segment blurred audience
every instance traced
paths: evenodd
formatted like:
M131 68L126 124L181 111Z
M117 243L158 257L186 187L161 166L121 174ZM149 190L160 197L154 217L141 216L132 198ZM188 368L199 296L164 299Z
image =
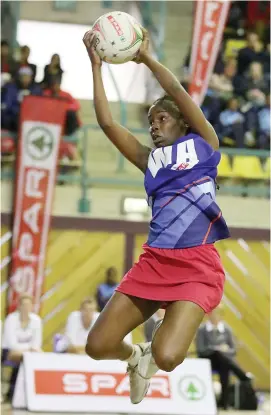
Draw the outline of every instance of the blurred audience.
M10 78L5 77L10 80L12 78L13 78L16 72L16 63L12 56L8 42L2 39L1 44L1 78L3 79L2 75L4 74L8 74ZM1 85L2 87L2 82Z
M258 62L251 62L248 69L247 73L243 76L238 76L235 78L234 87L236 95L242 96L246 100L253 101L254 99L260 103L258 104L263 104L265 95L264 94L268 92L269 88L268 81L264 78L263 67L262 63Z
M93 326L99 315L97 311L97 307L96 302L94 298L91 297L84 300L81 304L80 311L75 311L70 314L68 318L66 326L64 335L57 342L55 348L55 352L65 352L79 354L85 354L85 346L87 339L88 334L92 326Z
M70 314L68 318L66 326L64 335L59 335L54 348L56 352L61 353L65 352L69 353L80 354L85 354L85 347L87 339L89 332L99 316L100 312L97 312L97 305L95 300L93 297L89 297L82 302L80 309L80 311L75 311ZM132 336L130 332L124 339L127 342L132 343Z
M210 359L213 370L218 372L221 384L221 396L217 406L227 409L229 405L229 393L230 371L241 381L250 382L251 380L251 375L242 370L234 358L236 354L236 350L232 330L224 322L221 317L221 313L222 307L220 306L208 315L208 320L206 323L202 324L197 333L196 340L196 347L198 358L206 358Z
M18 78L16 82L6 84L2 91L1 114L1 128L9 130L13 132L18 132L19 123L19 119L20 109L21 103L24 97L30 95L42 95L42 90L40 86L32 82L33 76L32 70L30 66L20 67L18 74Z
M238 65L238 75L244 75L248 68L251 63L255 61L258 62L263 63L265 59L265 54L262 43L260 41L258 34L253 32L249 32L246 37L247 41L247 46L239 50L237 59Z
M102 311L106 304L113 294L118 284L117 273L117 272L116 268L112 267L111 267L106 270L106 275L105 282L101 284L97 287L96 295L99 311Z
M222 143L227 146L235 146L242 149L245 145L244 141L245 133L245 117L241 112L239 103L237 98L233 97L228 100L227 105L225 110L220 113L218 123L216 127L216 130L219 138Z
M59 54L53 54L51 58L50 64L46 65L44 69L44 75L43 79L41 83L43 88L49 88L52 84L52 82L55 78L57 76L61 83L63 71L61 67L61 63Z
M32 81L34 82L36 77L37 67L35 64L29 62L30 50L29 46L25 45L20 48L20 59L18 63L18 73L20 76L20 69L23 68L28 67L31 69L32 77Z
M32 312L32 307L33 305L31 296L27 294L22 294L20 297L17 311L9 314L4 322L4 326L2 344L2 364L8 361L12 363L13 367L11 376L9 389L7 395L7 399L11 400L12 398L19 369L19 365L22 359L23 353L27 351L38 352L42 352L42 322L40 317Z
M66 116L66 120L64 132L65 135L72 135L81 125L81 123L78 112L80 108L80 104L78 100L77 100L69 93L61 89L61 76L57 75L50 78L50 87L44 90L43 95L49 97L61 99L66 101L68 105Z

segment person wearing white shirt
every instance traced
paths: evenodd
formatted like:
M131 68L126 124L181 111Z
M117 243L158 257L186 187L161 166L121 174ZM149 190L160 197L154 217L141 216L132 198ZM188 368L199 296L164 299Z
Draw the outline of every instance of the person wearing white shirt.
M42 351L42 322L40 317L32 312L32 308L33 304L31 295L26 294L22 294L19 299L18 307L16 311L8 315L5 320L4 325L2 343L2 347L3 351L2 356L2 361L11 361L16 366L13 370L10 381L10 388L7 396L8 400L12 398L14 388L20 363L22 359L23 353L27 351L38 352Z
M100 313L96 311L97 309L97 305L95 299L91 297L84 300L81 304L80 311L75 311L70 314L68 318L65 330L65 334L57 342L55 348L55 352L63 352L79 354L85 354L85 347L87 340L88 335L90 330L98 318ZM127 340L129 342L129 335Z

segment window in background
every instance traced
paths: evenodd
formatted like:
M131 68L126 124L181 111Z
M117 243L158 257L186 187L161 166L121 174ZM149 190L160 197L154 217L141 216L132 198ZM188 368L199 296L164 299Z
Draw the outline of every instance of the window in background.
M75 1L71 0L66 0L68 1L62 0L58 0L60 1L55 0L57 1L53 1L53 7L55 10L68 11L75 11L76 9L76 0Z
M36 79L39 83L43 78L44 69L45 65L49 63L52 55L56 53L60 55L61 62L61 66L64 71L62 85L62 89L70 93L77 99L93 99L92 82L92 75L91 66L82 41L83 36L86 31L90 30L91 26L72 24L21 20L19 20L17 30L17 40L20 45L28 45L31 50L30 61L37 65L37 74ZM131 102L140 103L144 102L145 94L145 80L146 68L142 65L137 65L131 62L121 65L110 65L120 92L122 99ZM117 92L109 71L109 65L103 63L103 72L105 87L109 101L119 101Z

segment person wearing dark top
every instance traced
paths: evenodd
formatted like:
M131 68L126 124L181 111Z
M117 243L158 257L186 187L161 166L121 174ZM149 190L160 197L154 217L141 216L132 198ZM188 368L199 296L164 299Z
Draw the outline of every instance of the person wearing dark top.
M268 93L269 85L267 80L264 76L263 70L263 66L259 61L254 61L249 64L247 75L242 76L238 76L233 79L233 84L236 95L241 96L245 99L252 100L254 95L257 96L262 96L264 100L264 94Z
M253 32L251 32L247 34L247 46L244 48L240 49L238 55L237 59L238 63L238 73L239 75L243 75L248 69L251 62L255 61L263 63L265 60L265 52L262 47L258 34Z
M44 77L41 83L44 88L49 88L54 80L56 76L57 76L61 83L63 71L61 67L60 57L58 54L54 54L51 58L50 64L46 65L44 69Z
M113 294L118 284L117 279L117 272L116 268L112 267L111 267L106 270L106 279L104 283L100 284L97 288L96 295L96 299L98 304L98 308L100 312L101 312Z
M233 335L231 328L222 321L221 316L221 306L212 311L209 315L208 321L199 328L196 338L196 347L198 358L207 358L211 360L212 369L219 373L222 391L221 392L221 397L218 403L218 407L228 408L229 390L229 376L232 371L241 381L250 381L251 377L249 373L245 373L234 359L236 351Z
M37 66L36 65L31 63L28 61L30 54L30 49L29 47L25 45L20 48L20 60L17 65L18 66L18 70L23 67L30 67L32 72L32 82L36 81L35 80L37 70Z
M8 42L4 40L2 40L1 43L1 74L3 73L7 73L11 75L11 77L13 77L16 71L16 63L14 59L12 57L10 53L10 50Z
M16 82L5 85L4 92L4 98L1 104L1 128L9 130L13 132L18 132L19 122L20 107L23 100L25 96L30 95L42 95L42 91L39 85L32 82L32 77L33 75L30 67L21 67L18 73L18 79Z

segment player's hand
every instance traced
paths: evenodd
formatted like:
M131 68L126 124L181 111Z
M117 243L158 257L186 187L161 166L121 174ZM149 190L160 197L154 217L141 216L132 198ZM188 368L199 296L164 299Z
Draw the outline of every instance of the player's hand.
M95 40L95 33L91 30L87 32L86 32L83 38L83 42L86 48L93 67L95 65L100 67L102 65L102 61L98 54L95 50L94 46Z
M150 41L149 36L149 34L147 30L141 26L141 28L143 35L143 40L139 50L138 51L136 57L132 60L135 62L139 64L140 63L144 63L145 59L150 56L149 45Z

